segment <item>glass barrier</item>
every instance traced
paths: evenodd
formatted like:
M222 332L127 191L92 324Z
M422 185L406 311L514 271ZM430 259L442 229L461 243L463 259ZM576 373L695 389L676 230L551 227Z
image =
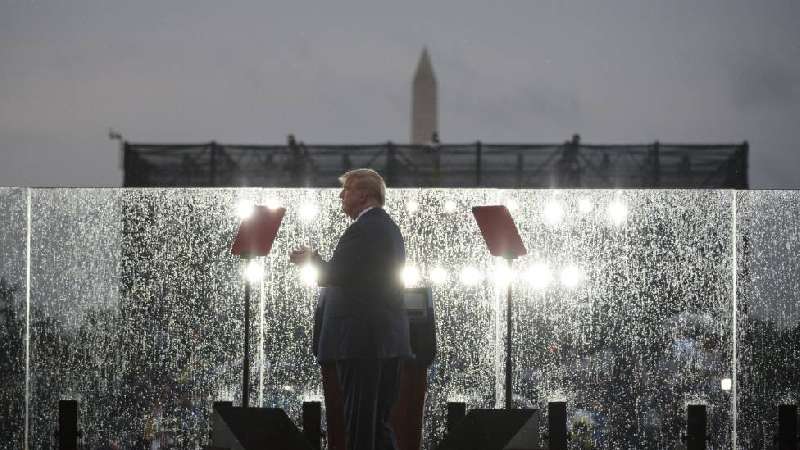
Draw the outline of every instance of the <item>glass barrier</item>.
M0 450L16 449L25 447L25 377L26 307L27 207L27 190L14 188L0 188L0 390L0 437Z
M800 211L797 192L702 190L509 190L390 189L386 207L405 234L408 286L432 286L437 317L438 355L430 370L425 415L424 448L434 448L445 432L447 401L464 401L469 408L504 405L505 305L509 283L513 300L513 405L545 410L549 401L567 401L572 442L597 448L675 448L686 429L686 406L700 403L708 408L708 441L716 448L731 448L736 435L739 448L757 448L756 440L772 439L776 403L797 403L800 306L798 302ZM349 222L340 211L337 189L0 189L0 229L4 348L9 356L1 402L13 413L0 420L0 432L13 437L11 448L21 448L27 419L30 448L53 446L59 399L79 399L84 443L92 448L116 442L124 448L157 440L162 447L191 448L207 445L212 401L241 402L244 286L242 262L229 253L241 203L283 205L288 210L270 255L256 260L264 272L252 292L251 405L282 407L299 424L303 400L322 400L319 368L310 351L317 290L312 272L289 264L288 252L301 245L316 246L327 259ZM503 260L489 255L469 207L501 203L509 207L529 253L507 268ZM30 263L30 305L26 305L26 265ZM25 333L30 333L29 364L24 364ZM26 368L29 375L28 414L24 415ZM25 259L30 226L30 260Z
M732 376L732 310L733 306L732 193L723 191L610 191L514 192L521 209L515 214L526 246L533 255L515 264L525 278L514 287L517 343L514 353L517 405L547 408L548 401L567 401L569 428L574 441L597 448L672 448L686 428L686 404L705 404L709 415L707 434L717 448L731 448L731 393L720 390L721 380Z
M797 405L800 398L800 286L800 192L774 191L749 191L737 193L737 259L738 263L737 292L737 413L737 432L739 448L770 448L778 434L777 423L777 406L781 404Z

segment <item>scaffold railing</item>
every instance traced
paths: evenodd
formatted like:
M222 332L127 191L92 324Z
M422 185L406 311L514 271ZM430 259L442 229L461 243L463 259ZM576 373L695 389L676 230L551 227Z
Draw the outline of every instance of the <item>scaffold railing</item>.
M668 144L657 142L646 144L582 144L577 137L560 144L490 144L479 142L464 144L400 145L390 142L372 145L308 145L291 140L285 145L236 145L211 142L199 144L150 144L123 142L124 168L124 187L338 187L338 176L352 168L369 167L381 172L390 187L485 187L508 188L727 188L748 189L748 143L730 144Z

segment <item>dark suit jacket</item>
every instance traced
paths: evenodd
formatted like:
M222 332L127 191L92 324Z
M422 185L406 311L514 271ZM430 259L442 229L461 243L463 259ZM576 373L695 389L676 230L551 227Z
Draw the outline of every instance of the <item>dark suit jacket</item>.
M403 239L398 227L382 208L373 208L349 226L340 239L330 260L321 264L319 279L319 285L324 287L315 314L315 353L320 362L357 358L378 358L409 357L411 353L409 341L409 325L403 302L403 288L399 273L405 261L405 251Z

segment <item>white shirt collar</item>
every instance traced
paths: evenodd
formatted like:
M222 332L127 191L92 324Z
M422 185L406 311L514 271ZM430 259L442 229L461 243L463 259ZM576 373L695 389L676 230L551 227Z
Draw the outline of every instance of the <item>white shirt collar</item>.
M357 217L356 217L355 221L358 221L360 218L362 216L367 212L376 207L373 206L371 207L369 207L361 211Z

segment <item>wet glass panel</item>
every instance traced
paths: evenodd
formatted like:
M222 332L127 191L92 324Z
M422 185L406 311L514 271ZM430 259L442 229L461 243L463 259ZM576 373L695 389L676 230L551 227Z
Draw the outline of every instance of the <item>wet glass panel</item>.
M732 421L730 394L720 389L722 379L732 376L732 195L726 191L510 191L518 206L515 217L530 255L513 262L517 276L512 285L514 300L514 404L546 410L549 401L567 401L568 425L574 444L589 448L632 448L675 449L686 429L686 405L696 403L707 405L709 444L716 448L730 448Z
M102 434L116 434L124 425L127 416L111 414L114 407L120 408L132 402L111 395L126 363L125 355L119 351L121 329L118 315L121 230L119 201L120 191L107 189L31 189L30 399L30 440L32 448L53 448L58 417L58 401L62 399L79 400L81 427L90 443L96 445L95 436Z
M431 285L437 309L438 356L430 372L424 435L425 448L432 448L444 434L446 401L465 401L469 408L502 406L506 285L511 280L515 304L514 403L544 409L548 400L568 400L571 426L576 435L599 448L673 448L680 437L687 403L703 403L709 407L710 438L716 447L729 448L732 423L729 394L720 389L720 379L730 376L732 339L732 196L722 191L542 191L394 189L388 192L387 208L406 236L410 285ZM281 406L299 424L301 401L321 399L319 369L309 349L317 289L309 272L288 263L287 252L300 245L314 246L327 258L349 223L339 209L337 189L157 189L96 190L34 189L32 308L32 438L37 446L50 445L59 398L80 399L85 443L94 447L111 440L126 445L145 440L186 449L207 444L211 402L219 400L241 401L244 289L243 264L228 251L239 222L237 212L240 202L284 205L289 209L270 255L256 260L264 275L252 285L251 406ZM509 205L530 254L514 262L511 275L486 249L469 207L499 202Z
M777 432L777 409L780 404L798 404L800 393L800 303L798 296L800 289L800 196L798 191L749 191L737 193L738 320L737 327L738 383L737 432L739 448L757 449L772 448Z
M17 188L0 188L0 437L0 450L24 448L25 378L25 331L26 309L26 283L27 189Z

